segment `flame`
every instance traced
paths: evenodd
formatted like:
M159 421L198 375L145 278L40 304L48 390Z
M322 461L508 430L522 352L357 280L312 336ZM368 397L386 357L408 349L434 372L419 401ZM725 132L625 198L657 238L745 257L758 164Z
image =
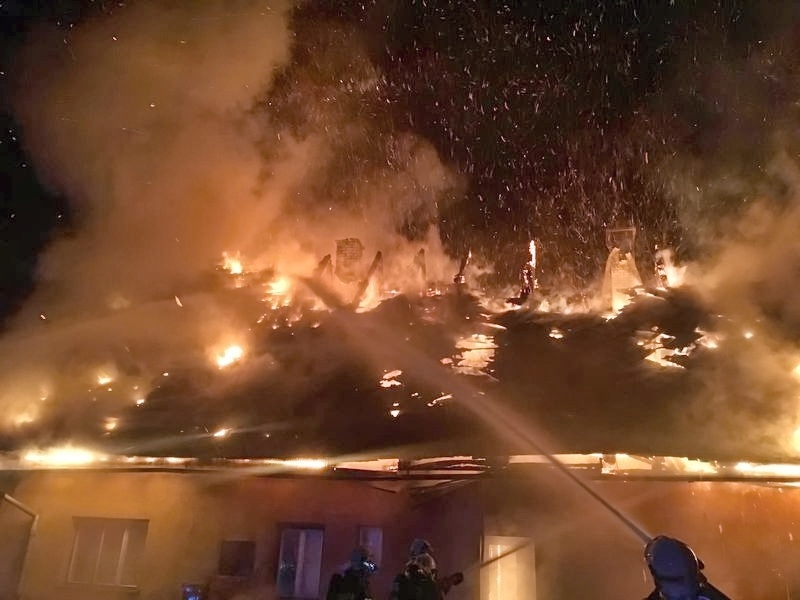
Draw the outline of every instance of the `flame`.
M104 428L106 432L110 432L116 430L119 424L119 418L111 417L105 419L103 428Z
M706 332L699 328L695 328L695 332L699 334L701 337L697 339L697 344L701 345L709 349L715 349L719 347L719 344L722 339L721 335L717 333Z
M675 460L680 466L681 470L688 473L705 474L718 474L718 468L712 463L705 461L683 457L676 457Z
M763 476L800 477L800 465L792 464L755 464L747 462L740 462L735 465L734 469L739 472L745 474L750 474Z
M656 251L657 271L660 277L659 287L663 289L683 286L686 276L686 266L678 266L674 263L672 250L667 248Z
M279 277L268 284L268 293L272 295L286 295L291 289L291 280L287 277Z
M97 381L98 385L103 386L107 385L114 380L113 376L109 375L106 373L101 373L97 375Z
M529 263L535 273L536 265L536 245L535 240L531 240L529 244L529 250L531 257Z
M227 347L220 353L216 357L216 363L219 369L224 369L240 361L244 355L244 349L238 345L234 344Z
M223 252L222 268L232 275L241 275L244 271L243 264L237 251L235 258L226 252Z
M221 428L213 433L213 437L218 438L222 438L226 437L230 434L231 430L228 428Z
M51 448L43 451L37 450L30 450L24 453L22 458L24 462L45 466L75 466L86 465L100 461L105 460L105 456L84 448L78 448L70 446Z
M294 468L314 470L320 470L326 468L329 464L327 460L323 459L301 458L296 459L292 459L276 461L281 465Z

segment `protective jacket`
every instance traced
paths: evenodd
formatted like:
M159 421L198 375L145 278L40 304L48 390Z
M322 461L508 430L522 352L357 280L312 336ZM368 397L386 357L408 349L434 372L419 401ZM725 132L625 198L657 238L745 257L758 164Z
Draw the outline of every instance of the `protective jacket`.
M332 577L328 589L326 600L369 600L373 597L370 591L368 578L363 571L351 569L347 569L342 573L335 573Z

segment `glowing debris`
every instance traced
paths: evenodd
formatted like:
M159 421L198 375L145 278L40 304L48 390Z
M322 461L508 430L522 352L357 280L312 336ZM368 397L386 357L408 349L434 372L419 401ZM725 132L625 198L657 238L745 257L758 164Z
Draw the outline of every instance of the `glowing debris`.
M551 338L559 340L564 338L564 333L560 329L553 327L548 334L550 338Z
M230 433L231 430L228 428L222 428L212 433L213 437L218 438L223 438L227 437Z
M397 386L401 386L402 384L397 378L403 373L402 370L393 370L384 374L379 382L380 387L385 388L389 388Z
M119 418L110 417L105 419L103 427L106 432L111 432L117 429L119 424Z
M489 335L475 333L467 337L463 337L457 340L455 345L461 352L455 355L455 362L454 367L457 372L469 375L488 375L483 371L493 362L497 346L494 341L494 337Z

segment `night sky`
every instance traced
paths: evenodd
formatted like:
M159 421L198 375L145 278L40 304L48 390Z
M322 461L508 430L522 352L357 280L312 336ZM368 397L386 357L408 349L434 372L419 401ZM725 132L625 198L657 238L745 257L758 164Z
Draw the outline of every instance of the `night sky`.
M356 37L379 74L378 94L355 100L354 110L386 131L409 131L428 140L446 164L463 177L465 184L437 215L440 232L450 255L459 256L469 248L502 261L508 248L536 237L542 243L542 269L556 277L584 280L594 276L605 255L604 228L615 223L635 223L640 231L638 251L645 257L655 243L671 244L688 260L707 247L702 226L765 195L780 203L788 194L785 183L767 168L777 130L786 133L785 151L790 160L797 160L797 140L800 51L795 3L735 0L670 2L509 2L418 0L408 2L327 0L303 4L294 11L292 26L298 40L292 50L292 62L278 75L268 101L252 107L278 118L300 138L314 116L298 108L291 90L299 74L323 85L353 85L338 75L351 58L330 54L340 39ZM52 235L68 235L69 222L81 221L67 200L43 188L25 151L25 137L8 109L3 111L0 144L0 231L0 316L11 314L33 287L37 257ZM64 1L0 2L4 35L3 62L9 66L28 29L46 20L65 31L113 11L125 10L125 3ZM369 161L392 160L385 149L372 149L367 145L340 156L353 181L369 169ZM401 232L413 240L423 228L411 215Z

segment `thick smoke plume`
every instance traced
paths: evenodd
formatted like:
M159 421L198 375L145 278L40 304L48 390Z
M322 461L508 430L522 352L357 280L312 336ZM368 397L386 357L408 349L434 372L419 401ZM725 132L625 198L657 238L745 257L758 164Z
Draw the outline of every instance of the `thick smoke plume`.
M13 405L47 397L52 368L71 379L87 381L87 369L101 381L109 359L117 376L143 382L160 373L158 365L207 360L208 346L239 342L248 330L229 304L217 302L207 284L225 253L241 257L246 269L307 276L340 237L361 237L368 255L381 249L401 286L419 248L426 247L429 277L452 276L453 267L442 250L435 224L439 206L447 203L460 184L425 140L392 129L381 95L381 74L362 52L357 34L333 21L318 21L311 30L292 23L291 2L245 1L196 3L138 2L63 30L42 29L33 34L15 59L13 106L41 179L72 203L75 225L71 233L54 240L40 260L39 285L4 341L15 381L25 380L4 396Z
M688 269L688 282L715 315L715 325L726 339L725 353L694 370L699 392L691 407L678 408L683 417L695 422L714 422L724 430L747 432L755 444L768 439L784 447L789 455L797 452L798 401L800 397L798 332L800 317L796 279L800 256L796 233L800 224L800 164L797 160L797 129L800 122L794 102L799 90L800 49L790 28L759 44L745 56L727 56L700 69L690 64L679 74L673 98L676 107L694 89L694 108L672 118L675 131L693 131L682 144L682 150L660 163L657 178L666 198L675 204L685 235L684 251L697 259Z
M392 237L410 218L419 239L425 240L441 193L455 183L429 146L411 136L387 136L374 116L359 114L359 106L377 95L378 72L357 55L356 41L329 33L323 23L318 32L328 43L317 43L309 64L290 65L289 3L253 2L192 4L183 7L144 1L69 31L42 33L28 45L17 66L17 114L24 126L26 139L44 179L75 202L78 222L74 237L57 241L42 260L41 279L56 286L56 307L85 308L126 305L155 297L171 297L217 263L224 251L259 260L259 266L307 270L337 236L364 235L367 246ZM271 97L274 77L283 68L277 100ZM310 46L309 39L296 39L294 48ZM283 105L285 114L275 114L274 105ZM366 159L374 161L364 179Z

